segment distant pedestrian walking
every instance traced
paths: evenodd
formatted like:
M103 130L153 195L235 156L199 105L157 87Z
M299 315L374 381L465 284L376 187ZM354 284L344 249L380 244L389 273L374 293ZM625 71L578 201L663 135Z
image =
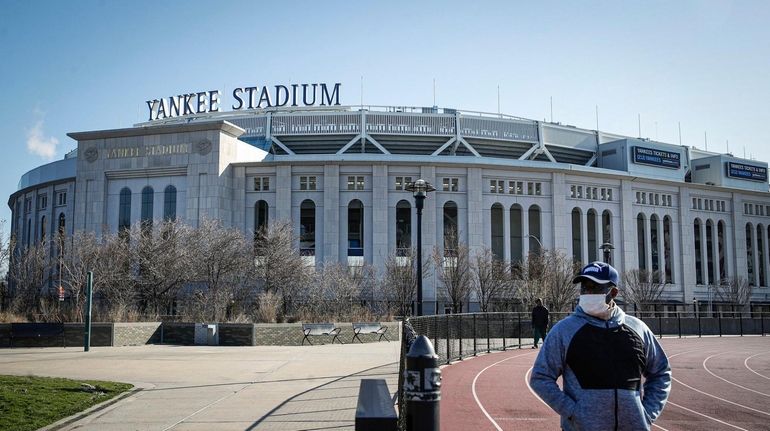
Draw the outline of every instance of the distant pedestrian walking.
M546 334L549 321L549 310L542 304L542 300L536 297L535 302L536 306L532 309L532 322L534 342L533 349L538 349L538 343L541 338L545 341Z

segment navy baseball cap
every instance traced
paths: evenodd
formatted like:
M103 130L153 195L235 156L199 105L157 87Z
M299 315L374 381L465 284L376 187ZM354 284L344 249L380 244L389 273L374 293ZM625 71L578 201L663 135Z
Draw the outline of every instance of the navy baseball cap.
M619 276L617 270L607 263L596 261L587 265L581 270L580 274L575 277L572 282L575 284L582 282L584 280L590 280L600 285L609 284L617 287L619 283Z

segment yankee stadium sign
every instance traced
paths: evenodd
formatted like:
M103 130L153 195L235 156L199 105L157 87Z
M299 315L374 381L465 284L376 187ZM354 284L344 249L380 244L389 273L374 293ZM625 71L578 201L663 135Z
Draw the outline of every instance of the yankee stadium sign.
M232 92L233 102L231 110L254 109L289 106L336 106L340 105L339 99L340 83L336 83L331 87L325 83L297 84L267 86L237 87ZM211 90L184 94L146 101L149 112L149 121L164 119L193 114L200 114L220 111L221 99L219 90Z

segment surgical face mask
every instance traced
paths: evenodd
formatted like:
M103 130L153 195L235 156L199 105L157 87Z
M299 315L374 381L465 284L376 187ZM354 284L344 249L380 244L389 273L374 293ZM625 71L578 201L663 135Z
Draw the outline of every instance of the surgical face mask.
M607 294L583 294L579 296L579 305L585 313L601 319L606 319L609 314L609 306L607 303Z

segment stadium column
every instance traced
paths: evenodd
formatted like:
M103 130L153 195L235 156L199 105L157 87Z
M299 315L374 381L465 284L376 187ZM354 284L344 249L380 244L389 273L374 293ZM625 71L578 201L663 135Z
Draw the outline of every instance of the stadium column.
M388 244L389 234L388 211L389 207L388 190L389 180L388 173L388 169L386 165L373 165L372 170L372 257L371 262L375 268L382 269L389 253Z
M589 263L588 236L588 209L584 209L581 213L581 223L580 227L581 243L581 255L584 263Z
M298 221L292 220L291 207L292 173L292 169L291 165L280 165L276 167L275 195L276 197L276 221L288 221L295 225Z
M638 268L638 256L639 250L637 250L636 233L637 219L633 209L633 205L634 193L631 180L621 180L620 189L620 197L621 201L620 210L620 215L621 233L620 242L622 246L619 261L624 266L620 267L613 265L619 272L629 269Z
M682 288L684 295L682 299L684 303L690 303L695 296L694 290L696 283L694 247L694 230L693 225L694 221L691 215L690 208L690 197L688 187L679 187L679 230L674 229L674 232L680 231L681 235L673 235L675 242L674 256L679 256L675 261L675 274L681 274L678 279L678 283Z
M551 236L553 242L548 241L548 232L541 232L541 238L537 238L541 241L543 248L550 248L548 244L552 244L554 249L571 250L571 211L566 208L567 187L564 174L556 172L552 174L552 185L553 189L551 203L552 207L551 216ZM545 225L547 210L544 208L541 209L541 226ZM524 242L525 246L524 253L528 252L528 247L531 242L529 238ZM523 233L528 236L529 230L528 225ZM527 208L527 217L528 219L529 213ZM525 259L528 254L523 254Z
M710 251L713 257L713 261L712 270L711 276L715 284L719 284L720 280L719 273L719 250L718 245L718 219L712 219L711 240L711 249Z
M429 261L434 247L437 243L437 230L443 229L443 208L437 205L439 193L428 193L424 202L422 222L422 262ZM423 279L423 313L426 315L434 314L436 309L436 303L437 297L435 285L430 281L434 279L432 269L428 269L426 275ZM442 190L437 182L435 166L422 166L418 177L423 179L435 186L438 190ZM416 209L414 209L413 216L413 243L416 247ZM440 228L437 229L437 223L439 223Z
M511 258L511 252L510 229L510 208L508 208L504 204L503 209L503 249L503 258L504 262L510 262Z
M664 220L665 214L663 214L658 216L656 224L657 224L657 244L658 264L658 268L661 274L661 278L665 283L665 278L666 274L665 270L666 266L665 251L665 243L664 226L663 222Z
M324 165L323 196L323 208L324 214L323 235L324 261L327 263L335 263L340 261L340 252L339 248L340 240L340 234L339 230L340 222L340 213L343 209L340 200L340 196L339 189L340 185L339 174L339 165L328 165Z
M522 258L525 262L530 252L530 243L532 240L529 236L529 208L530 204L524 204L523 206L521 220L522 246ZM542 241L542 239L538 238L539 239Z
M708 285L708 266L707 253L706 230L706 219L702 217L701 222L699 235L700 237L700 244L701 266L702 283L705 285Z
M484 245L484 227L489 225L485 221L484 214L490 214L489 208L484 208L483 203L483 187L482 172L481 168L467 168L467 183L468 187L466 195L467 197L467 236L469 252L471 256L475 255L479 249ZM459 236L462 237L462 231Z
M653 247L651 234L652 232L652 218L650 214L645 214L645 230L644 234L645 250L646 255L645 258L645 265L648 271L653 271L652 262Z
M742 276L749 280L745 230L745 220L740 214L739 204L741 200L740 196L735 193L731 193L731 202L732 206L731 217L731 229L728 229L730 236L728 244L734 244L734 249L728 246L729 254L733 253L730 260L732 267L729 273L730 276Z

